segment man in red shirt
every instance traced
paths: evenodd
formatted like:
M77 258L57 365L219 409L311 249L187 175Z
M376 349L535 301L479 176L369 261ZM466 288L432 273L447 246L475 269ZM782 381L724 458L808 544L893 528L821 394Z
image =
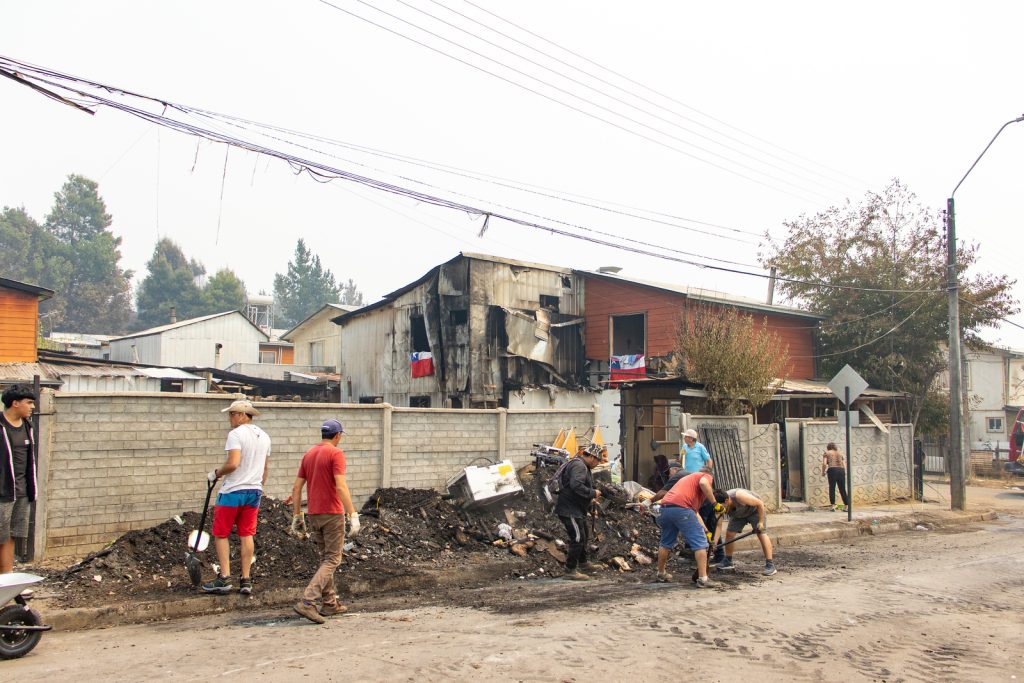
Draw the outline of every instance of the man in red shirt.
M293 515L291 530L295 535L305 535L307 528L301 509L302 489L308 484L307 508L309 532L321 553L322 563L304 591L303 598L294 607L295 612L318 624L326 623L324 617L346 612L347 608L338 604L333 575L341 562L345 535L345 513L350 517L350 535L355 536L360 528L359 516L355 511L345 477L346 464L344 452L337 446L344 432L340 421L329 419L321 426L321 442L307 451L303 456L292 491ZM322 603L318 610L315 603L318 599Z
M670 551L675 547L678 535L682 533L687 544L694 552L698 575L697 587L709 587L707 555L711 533L698 512L705 499L723 503L729 498L724 492L712 489L713 479L711 473L699 472L672 479L651 501L661 503L661 512L658 518L661 534L657 562L657 580L663 582L671 581L671 575L666 572L666 565Z

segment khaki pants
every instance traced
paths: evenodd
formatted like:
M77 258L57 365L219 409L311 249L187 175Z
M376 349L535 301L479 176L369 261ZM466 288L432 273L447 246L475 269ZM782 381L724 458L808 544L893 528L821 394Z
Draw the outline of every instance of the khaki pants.
M337 568L341 564L345 533L345 514L307 515L308 529L320 552L322 561L317 571L305 589L303 597L306 601L313 602L320 599L323 605L337 605L337 597L334 580L334 574Z

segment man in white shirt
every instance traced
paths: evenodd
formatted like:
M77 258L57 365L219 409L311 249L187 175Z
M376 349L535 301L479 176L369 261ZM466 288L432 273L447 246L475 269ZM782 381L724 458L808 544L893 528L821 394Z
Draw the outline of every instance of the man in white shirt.
M267 478L271 445L270 437L259 427L252 423L252 418L260 414L248 400L237 400L221 412L228 412L231 427L225 447L228 457L222 466L209 472L207 478L211 483L223 477L214 510L212 529L220 573L214 580L203 584L202 589L207 593L226 594L232 590L230 560L229 536L233 528L237 528L240 544L241 565L240 594L252 594L251 570L258 513L263 486Z

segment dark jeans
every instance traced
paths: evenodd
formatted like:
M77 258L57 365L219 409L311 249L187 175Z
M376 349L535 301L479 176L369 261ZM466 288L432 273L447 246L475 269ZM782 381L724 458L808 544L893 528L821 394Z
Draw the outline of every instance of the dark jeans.
M586 518L569 517L560 515L559 517L566 529L568 537L566 560L566 572L574 572L582 564L587 564L587 552L588 536L586 524Z
M835 505L835 493L838 486L843 503L848 506L849 504L846 482L846 473L844 468L838 467L831 467L827 469L827 475L829 486L829 495L830 505Z
M699 509L699 513L708 531L714 534L716 527L716 514L714 510L714 503L705 500ZM713 554L712 561L716 562L722 559L724 555L723 539L719 539L718 543L713 550Z

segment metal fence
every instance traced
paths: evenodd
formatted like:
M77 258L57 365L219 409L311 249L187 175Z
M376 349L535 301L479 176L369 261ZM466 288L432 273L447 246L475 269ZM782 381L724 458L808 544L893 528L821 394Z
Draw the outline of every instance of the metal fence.
M944 474L948 472L946 461L946 445L943 443L934 443L924 442L923 449L925 454L924 461L924 471L928 474Z
M698 430L703 444L713 455L715 487L725 490L735 488L749 489L750 485L748 476L749 466L741 445L738 429L734 427L710 426L700 426Z

